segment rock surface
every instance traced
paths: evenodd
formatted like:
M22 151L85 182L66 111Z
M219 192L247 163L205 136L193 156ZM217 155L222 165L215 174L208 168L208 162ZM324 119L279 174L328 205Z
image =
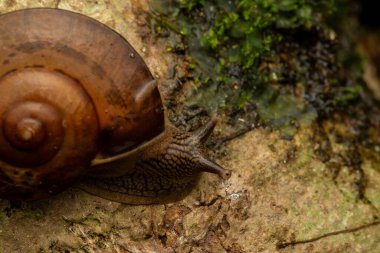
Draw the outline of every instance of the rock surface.
M280 133L263 128L257 128L239 137L221 145L214 156L220 164L232 171L232 177L225 182L213 175L203 174L196 188L183 200L172 204L145 206L132 206L107 201L72 188L49 200L12 205L9 201L0 200L0 252L194 252L380 252L380 228L376 219L380 214L380 146L375 147L375 152L370 156L362 158L361 168L366 176L365 199L359 199L353 182L356 177L348 167L343 167L336 176L328 163L323 162L314 152L319 147L315 140L315 133L308 127L300 128L291 140L283 140ZM165 49L150 36L144 13L149 11L148 1L125 0L6 0L0 2L0 13L23 8L38 7L53 7L76 11L95 18L118 31L131 43L144 59L152 72L161 84L160 89L166 99L168 90L163 81L169 78L171 56L164 53ZM277 249L277 243L313 239L317 240ZM329 135L332 145L331 150L337 152L344 147ZM349 126L341 124L342 133L350 131ZM220 133L225 129L221 123L215 130ZM326 129L333 122L326 121Z

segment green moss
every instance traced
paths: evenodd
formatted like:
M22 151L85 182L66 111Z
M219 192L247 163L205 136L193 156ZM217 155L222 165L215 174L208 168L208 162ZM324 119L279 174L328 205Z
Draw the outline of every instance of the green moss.
M189 65L186 80L192 79L195 89L188 93L188 105L200 105L210 111L223 110L227 112L259 113L262 120L277 129L281 129L288 136L295 132L298 126L310 122L318 116L319 108L313 108L313 101L305 101L295 97L292 91L283 89L284 85L306 85L315 74L315 60L327 61L301 51L311 45L299 44L297 50L307 56L307 63L297 59L298 55L294 53L294 66L301 66L297 69L291 70L283 61L290 61L290 51L283 52L287 59L279 59L278 51L281 50L281 45L287 44L290 36L297 43L297 34L306 32L301 41L311 40L315 43L325 44L323 35L329 32L329 19L346 0L234 0L230 1L220 0L170 0L153 0L151 5L153 12L152 19L157 36L165 38L169 45L169 51L179 54ZM339 96L320 94L325 98L331 99L325 105L341 106L354 100L360 91L350 86L339 91L336 86L347 87L341 78L333 77L337 80L326 80L333 89L307 88L305 92L334 91L338 90ZM271 94L280 90L279 98L274 100ZM319 94L309 96L320 100ZM326 71L320 70L322 80ZM335 64L334 60L328 60L327 64ZM295 75L289 78L290 71L294 71ZM323 82L316 82L317 87ZM296 106L288 110L288 106Z
M359 98L360 93L364 90L363 89L361 85L357 84L358 85L342 87L340 90L339 94L336 95L333 100L333 105L336 106L346 106L348 105Z
M284 138L290 138L294 134L298 127L310 125L317 116L316 111L310 106L304 104L296 99L292 96L288 95L280 95L273 91L268 89L260 98L257 102L257 107L261 117L264 122L269 125L278 130L281 130Z
M243 71L252 67L264 56L268 55L273 44L281 39L281 35L276 29L286 29L309 28L320 22L322 18L332 13L334 9L334 0L315 1L307 0L249 0L233 1L215 0L211 1L197 0L180 0L176 1L152 0L152 6L154 11L160 15L155 16L163 26L183 36L192 63L200 68L198 73L199 81L203 82L206 78L210 78L214 81L231 81L229 76L225 72L232 67L240 67ZM208 68L204 68L201 63L204 57L199 57L199 50L202 56L214 57L217 61L211 75Z

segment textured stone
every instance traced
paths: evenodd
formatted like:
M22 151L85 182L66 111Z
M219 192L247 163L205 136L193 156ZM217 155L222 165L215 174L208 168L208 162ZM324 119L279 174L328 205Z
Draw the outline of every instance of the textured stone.
M327 164L315 158L313 137L306 127L299 130L291 141L282 140L279 133L259 128L225 144L220 148L219 163L232 171L232 177L225 182L213 175L204 174L191 194L181 201L167 205L131 206L108 201L71 188L52 199L15 205L5 200L0 200L0 252L169 252L342 252L380 252L380 226L373 226L356 231L329 236L313 242L290 246L281 250L275 249L278 242L310 239L330 232L359 226L370 222L379 215L380 202L379 193L380 172L378 163L365 159L363 169L367 176L366 194L373 206L357 198L351 181L353 176L343 168L336 183ZM174 61L149 35L142 13L149 10L148 1L126 0L75 0L47 1L6 0L0 2L0 13L22 8L46 6L74 10L95 18L112 27L125 36L142 56L156 78L161 82L169 75L168 62ZM161 90L165 93L166 86L160 85ZM218 130L222 130L224 126L218 126Z

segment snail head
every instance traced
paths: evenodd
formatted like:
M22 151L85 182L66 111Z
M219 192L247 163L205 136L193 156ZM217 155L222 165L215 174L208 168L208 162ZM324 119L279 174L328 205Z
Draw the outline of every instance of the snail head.
M216 163L208 159L206 155L206 150L204 144L212 132L217 122L217 119L213 119L192 133L185 132L173 127L172 126L171 133L172 140L167 147L165 156L165 160L173 162L175 167L183 173L189 174L193 174L201 172L207 172L217 174L224 179L228 179L230 176L230 172L226 170Z

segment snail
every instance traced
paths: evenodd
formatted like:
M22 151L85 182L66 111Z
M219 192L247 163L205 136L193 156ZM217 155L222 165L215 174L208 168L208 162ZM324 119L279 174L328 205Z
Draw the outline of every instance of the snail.
M39 8L21 10L0 15L0 198L15 200L31 200L47 198L62 191L74 183L87 192L109 200L131 204L146 204L167 202L180 199L192 186L201 172L215 173L224 178L229 177L229 172L205 157L203 144L215 126L215 120L209 121L206 125L191 133L176 128L168 121L156 82L142 58L122 36L102 23L81 14L59 9Z

